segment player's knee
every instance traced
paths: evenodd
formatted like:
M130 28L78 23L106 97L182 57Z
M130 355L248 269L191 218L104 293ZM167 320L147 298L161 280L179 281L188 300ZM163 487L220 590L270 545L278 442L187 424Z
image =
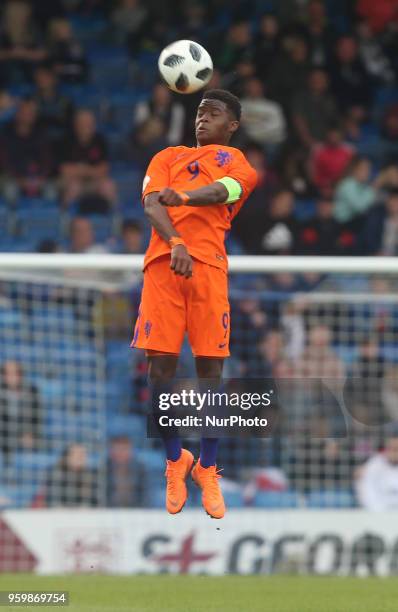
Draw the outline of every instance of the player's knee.
M205 358L197 357L196 360L196 368L197 374L199 378L220 378L222 374L223 364L223 359L217 359Z
M175 376L177 364L177 358L173 357L161 357L159 356L150 358L148 364L148 375L151 382L158 382L167 381L171 379Z

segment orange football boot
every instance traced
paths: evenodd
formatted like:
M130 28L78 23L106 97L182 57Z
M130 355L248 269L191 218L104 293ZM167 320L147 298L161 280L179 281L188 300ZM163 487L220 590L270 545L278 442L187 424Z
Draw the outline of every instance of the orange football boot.
M194 458L191 452L185 449L182 449L180 458L176 461L167 460L167 465L165 475L167 479L166 496L166 507L168 512L172 514L176 514L180 512L184 506L188 495L185 481L191 470L194 462Z
M207 468L202 467L199 459L192 471L192 478L197 485L202 489L202 503L205 510L212 518L219 519L223 518L225 511L225 506L223 496L218 481L221 477L215 466L210 466Z

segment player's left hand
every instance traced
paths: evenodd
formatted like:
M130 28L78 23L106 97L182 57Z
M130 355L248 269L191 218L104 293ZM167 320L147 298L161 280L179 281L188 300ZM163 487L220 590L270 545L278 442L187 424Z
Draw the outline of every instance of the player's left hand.
M182 196L176 191L170 188L166 188L159 192L159 201L162 205L166 206L175 207L184 205L185 202Z

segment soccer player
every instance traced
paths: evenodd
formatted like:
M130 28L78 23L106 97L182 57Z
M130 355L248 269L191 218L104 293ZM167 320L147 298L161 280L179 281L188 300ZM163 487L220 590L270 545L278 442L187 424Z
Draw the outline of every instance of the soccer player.
M150 162L143 184L143 200L146 214L152 225L152 236L144 259L144 281L138 317L131 346L147 350L149 378L152 384L161 383L174 377L181 348L186 331L195 358L196 370L199 379L221 380L224 359L229 356L230 309L228 299L227 260L224 242L232 221L256 185L257 175L239 149L228 146L230 139L239 126L241 107L239 99L226 90L207 90L198 106L195 124L197 146L192 148L182 146L170 147L157 153ZM167 458L166 477L166 508L172 515L181 511L187 499L186 479L192 470L192 478L202 490L202 503L207 513L214 518L223 518L225 506L218 480L220 476L216 469L217 438L201 438L200 457L193 468L194 458L190 451L182 448L179 436L164 438Z

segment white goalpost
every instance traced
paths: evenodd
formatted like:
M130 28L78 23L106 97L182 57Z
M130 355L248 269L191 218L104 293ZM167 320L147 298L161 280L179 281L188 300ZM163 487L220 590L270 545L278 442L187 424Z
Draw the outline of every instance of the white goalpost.
M146 437L146 383L145 356L129 348L140 296L143 257L118 255L10 254L0 254L0 509L7 510L35 508L126 507L164 508L164 457L160 442ZM225 377L249 380L266 376L305 382L300 388L285 386L284 419L270 438L223 441L220 445L220 463L224 470L224 493L229 508L324 508L351 508L358 505L356 494L357 469L383 445L398 415L398 258L276 257L231 256L230 260L231 357L225 364ZM145 468L146 480L121 482L117 471L112 471L113 444L130 442L135 462ZM322 395L312 381L339 380L342 388L351 377L354 382L339 402ZM192 373L192 358L185 346L179 361L184 375ZM191 505L200 505L199 497L192 496ZM14 543L9 543L10 559L14 557Z

